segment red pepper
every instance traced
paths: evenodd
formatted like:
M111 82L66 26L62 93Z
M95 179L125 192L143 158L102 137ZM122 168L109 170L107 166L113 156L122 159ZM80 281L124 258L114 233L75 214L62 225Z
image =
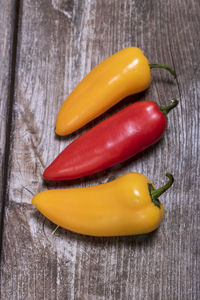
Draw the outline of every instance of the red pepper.
M48 180L67 180L74 179L89 175L106 169L116 164L126 160L147 148L158 141L162 137L167 125L167 120L166 116L168 112L178 104L178 100L173 100L173 103L167 107L161 107L159 108L157 104L151 101L143 101L135 103L131 105L105 120L83 134L63 150L53 162L44 172L43 177Z

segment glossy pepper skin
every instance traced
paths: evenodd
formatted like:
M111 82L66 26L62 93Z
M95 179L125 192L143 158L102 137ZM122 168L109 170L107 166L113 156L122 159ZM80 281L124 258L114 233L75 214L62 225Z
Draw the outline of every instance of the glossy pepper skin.
M71 231L82 234L94 236L111 236L134 235L148 233L156 229L160 224L163 218L164 212L163 206L157 198L173 184L173 176L170 174L166 174L170 179L168 183L160 189L156 190L150 181L143 175L136 173L128 173L111 182L104 184L91 187L50 190L41 192L34 197L32 202L43 215L56 224Z
M102 62L93 69L77 86L67 98L63 104L57 116L56 123L56 133L61 136L70 134L80 128L106 111L127 96L143 91L150 85L152 78L150 68L157 67L161 67L167 69L174 75L175 75L174 71L168 66L157 64L149 64L142 51L136 47L129 47L116 53Z
M166 115L168 111L177 105L177 101L175 100L169 107L163 108L159 108L157 104L151 101L145 101L137 102L131 105L105 120L86 132L65 148L44 172L43 177L48 180L70 180L93 174L102 170L104 170L133 156L155 143L161 138L165 130L167 123Z

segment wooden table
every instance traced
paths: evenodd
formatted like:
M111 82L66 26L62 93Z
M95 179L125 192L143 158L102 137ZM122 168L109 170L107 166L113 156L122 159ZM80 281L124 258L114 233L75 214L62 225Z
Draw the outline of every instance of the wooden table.
M1 300L34 299L78 299L82 300L109 299L195 300L200 299L199 226L199 190L200 183L199 132L200 72L200 4L199 0L168 0L150 1L128 0L81 0L23 0L0 0L0 144L1 172L0 176L1 244ZM96 238L79 235L60 228L52 235L55 225L43 217L31 204L32 195L46 189L55 187L55 183L47 183L43 181L41 175L44 169L58 154L67 145L81 134L105 118L136 100L149 99L163 106L168 104L171 98L177 98L180 102L178 107L168 117L168 128L162 140L153 147L133 159L91 177L56 185L67 187L87 186L106 182L130 171L136 171L145 174L157 187L166 182L165 174L168 170L175 176L175 182L172 188L160 198L165 208L165 218L159 229L152 234L134 237ZM178 72L176 81L165 70L152 70L153 81L149 89L140 95L124 100L110 111L69 137L61 138L55 135L54 130L56 114L64 100L77 84L95 65L115 52L129 46L139 46L151 62L162 62L172 66Z

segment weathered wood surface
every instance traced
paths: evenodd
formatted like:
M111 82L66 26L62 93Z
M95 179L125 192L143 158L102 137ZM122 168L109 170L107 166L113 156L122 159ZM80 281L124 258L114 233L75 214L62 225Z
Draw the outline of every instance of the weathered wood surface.
M199 50L200 46L199 29L200 3L194 0L141 1L121 0L93 1L25 0L20 3L14 106L13 110L14 124L10 141L13 145L10 155L8 190L8 198L4 218L1 276L1 299L146 299L177 299L184 300L200 298L199 237L198 233L199 219L198 211L199 207L199 133L200 61ZM55 227L31 206L31 195L55 185L43 182L41 175L44 169L64 147L84 131L116 111L138 99L152 99L165 106L172 97L180 100L180 106L169 115L168 128L164 137L158 144L134 159L92 177L62 184L67 187L92 185L105 182L129 171L137 171L143 173L158 186L164 183L166 170L174 174L175 182L172 188L161 198L165 208L165 220L157 231L144 237L94 238L78 235L59 228L52 237L51 233ZM115 107L111 111L69 137L60 139L54 135L55 116L64 99L89 70L102 60L120 49L134 45L140 47L151 62L164 62L175 67L178 76L176 82L163 70L153 70L153 82L149 90L141 95L128 99ZM9 12L5 8L3 15Z
M15 18L15 14L14 7L12 0L4 1L0 0L0 54L0 170L1 168L0 177L0 216L3 203L4 191L4 186L6 183L7 172L5 166L5 161L9 158L5 156L5 149L8 145L6 147L6 136L9 132L10 120L11 113L10 105L11 107L12 89L11 85L12 77L12 54L13 32L14 30L12 25Z

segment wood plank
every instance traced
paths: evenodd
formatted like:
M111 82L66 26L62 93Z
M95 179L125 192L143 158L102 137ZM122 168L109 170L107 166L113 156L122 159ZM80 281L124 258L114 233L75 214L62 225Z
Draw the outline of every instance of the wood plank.
M199 144L199 72L200 58L198 54L199 44L198 33L200 8L197 0L143 2L127 0L113 1L57 1L28 0L23 2L23 7L21 11L22 25L20 29L19 58L17 65L16 97L15 102L15 127L13 133L13 143L9 195L9 203L6 209L2 269L2 299L148 299L198 299L200 294L199 287L199 256L198 252L199 238L198 231L199 217L197 213L199 206L199 158L198 154ZM59 228L52 237L51 233L55 227L30 205L33 194L53 186L42 181L41 175L44 169L64 147L83 132L104 118L137 99L136 96L118 105L109 112L68 138L57 138L54 133L54 127L56 114L65 97L93 66L116 51L132 45L142 48L149 61L159 61L174 66L178 75L176 83L164 70L153 70L153 82L150 89L138 97L138 99L152 99L165 106L172 97L177 97L180 101L180 106L169 115L168 129L163 139L155 146L133 159L92 177L62 184L67 187L92 185L105 182L129 171L137 171L146 175L158 186L163 184L166 171L173 173L176 180L174 186L161 199L165 208L165 220L156 232L142 237L95 238L78 235Z
M7 200L8 183L7 179L9 176L9 159L10 149L12 145L10 136L12 125L12 113L14 89L14 64L16 52L15 51L15 46L17 27L15 31L16 11L16 5L15 1L9 0L5 2L0 0L0 25L1 23L0 30L0 167L1 171L0 176L0 268L1 270L2 255L3 233L4 224L5 208L5 204ZM1 281L1 271L0 273L0 283ZM0 288L1 291L1 285Z
M1 23L0 32L0 167L1 171L0 176L0 215L4 214L2 210L3 202L3 197L5 186L5 179L7 176L7 168L5 165L6 157L5 159L6 137L8 132L9 124L10 99L11 79L12 50L13 34L13 30L14 8L14 4L12 0L4 1L0 0L0 25ZM7 153L9 150L7 148Z

